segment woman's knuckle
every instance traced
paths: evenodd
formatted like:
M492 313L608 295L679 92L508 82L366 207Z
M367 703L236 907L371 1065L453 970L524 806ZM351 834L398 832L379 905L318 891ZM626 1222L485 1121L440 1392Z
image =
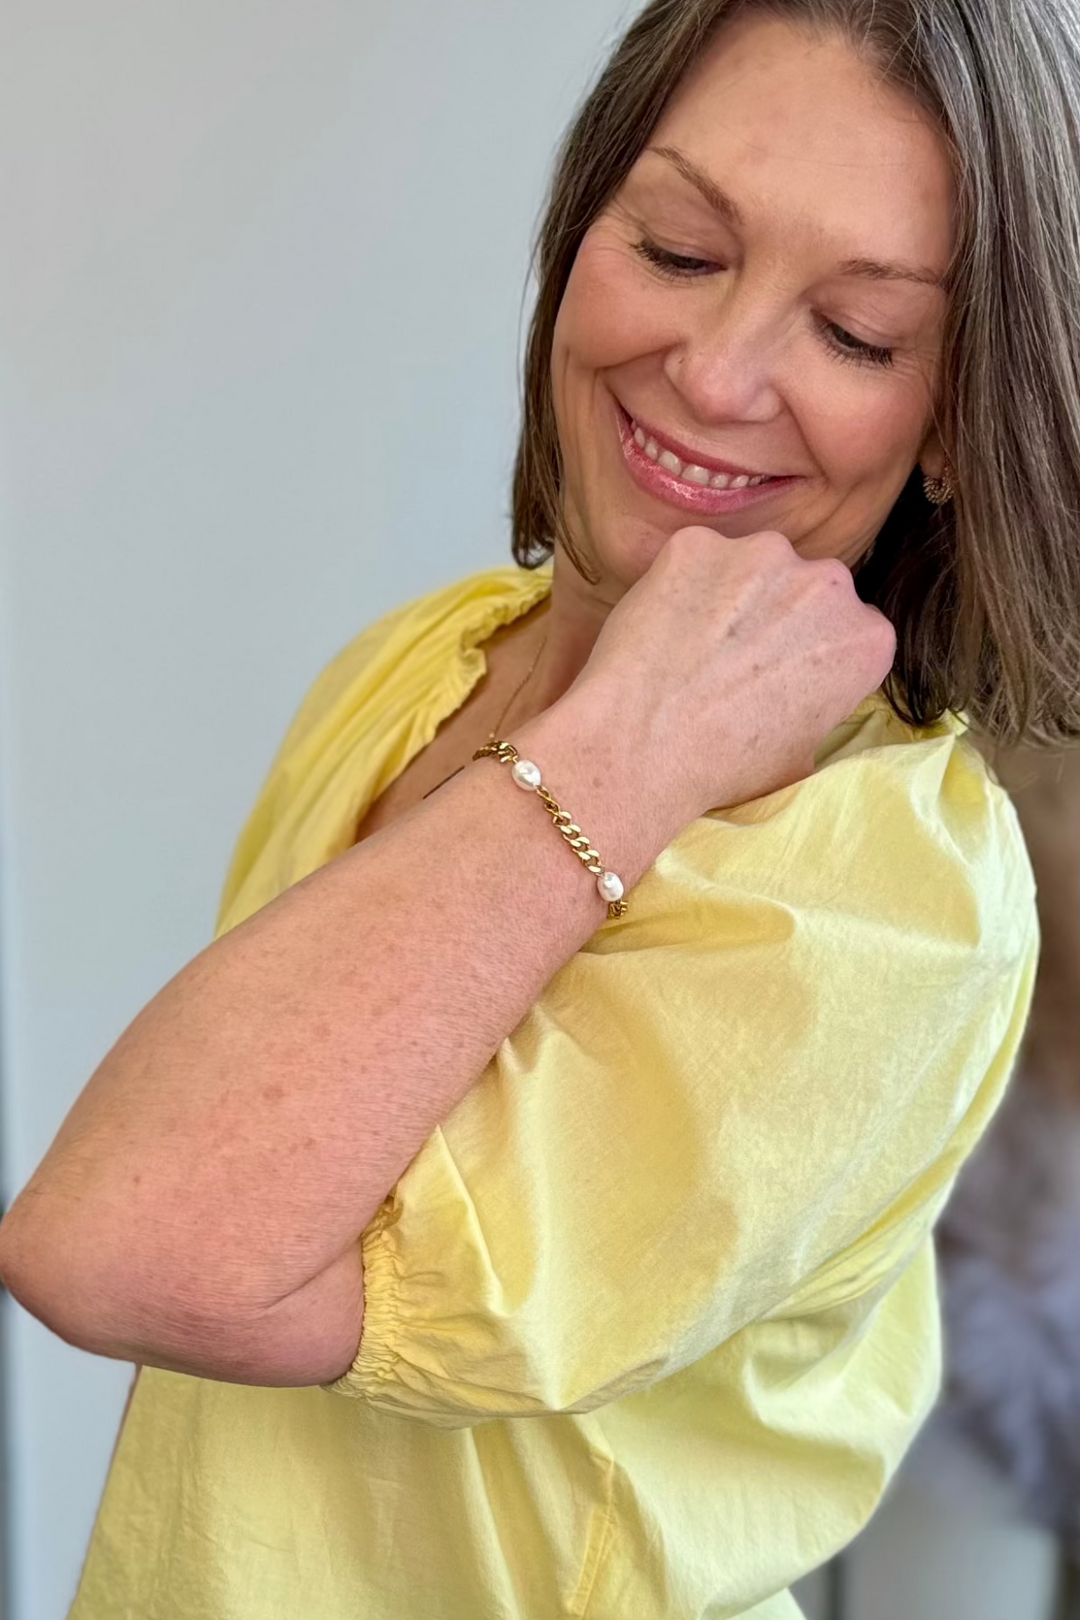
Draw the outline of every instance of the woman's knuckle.
M823 583L833 589L840 587L853 589L853 579L849 569L839 558L830 557L821 559L820 572Z

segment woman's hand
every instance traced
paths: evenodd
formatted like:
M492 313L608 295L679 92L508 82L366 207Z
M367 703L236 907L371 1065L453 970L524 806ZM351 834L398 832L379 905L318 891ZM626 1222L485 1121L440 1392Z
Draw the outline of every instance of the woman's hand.
M895 656L895 633L883 614L859 601L849 569L836 559L801 559L783 534L767 532L735 540L696 525L676 531L645 574L610 612L584 670L561 701L579 710L583 704L632 747L636 772L654 794L663 794L674 822L687 823L710 808L756 798L813 774L815 752L830 731L884 681Z

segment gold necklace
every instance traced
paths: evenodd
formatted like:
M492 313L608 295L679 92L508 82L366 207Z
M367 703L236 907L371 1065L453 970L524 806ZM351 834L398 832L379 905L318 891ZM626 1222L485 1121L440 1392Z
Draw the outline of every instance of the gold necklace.
M489 736L489 743L497 742L503 724L514 702L526 685L537 667L539 660L546 645L547 635L545 635L524 678L515 689ZM466 766L462 765L452 772L421 797L425 799L463 770Z
M515 689L498 720L495 727L490 734L489 740L494 741L498 740L502 726L514 702L533 674L545 647L547 638L545 634L527 673L523 679Z

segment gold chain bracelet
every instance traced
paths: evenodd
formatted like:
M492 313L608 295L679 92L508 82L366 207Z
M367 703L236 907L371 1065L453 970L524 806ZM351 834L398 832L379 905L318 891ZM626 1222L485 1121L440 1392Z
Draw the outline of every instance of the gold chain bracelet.
M596 877L598 893L608 902L608 919L622 917L628 909L623 896L625 887L617 874L606 869L599 855L581 829L561 807L543 784L539 768L531 761L522 759L513 743L498 740L493 737L473 754L473 761L492 756L500 763L512 765L511 774L515 784L524 790L536 792L557 829L587 870Z

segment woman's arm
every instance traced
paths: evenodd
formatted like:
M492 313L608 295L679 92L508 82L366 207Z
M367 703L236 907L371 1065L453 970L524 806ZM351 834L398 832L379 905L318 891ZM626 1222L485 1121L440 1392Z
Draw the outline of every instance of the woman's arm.
M409 814L295 887L200 954L148 1004L109 1053L76 1103L45 1159L0 1228L0 1269L11 1292L60 1335L94 1352L242 1381L294 1384L327 1381L350 1365L360 1335L362 1291L356 1238L434 1127L451 1111L553 975L603 922L607 906L534 797L513 787L507 767L478 761ZM619 778L617 756L590 712L565 700L517 732L515 739L629 887L679 829L664 822L661 798Z
M361 1332L362 1278L356 1239L433 1129L452 1110L551 979L604 920L604 901L532 796L515 789L502 765L478 761L407 816L303 882L197 956L139 1015L89 1082L40 1168L0 1229L0 1270L14 1295L62 1336L93 1351L215 1377L269 1383L324 1383L349 1366ZM645 576L610 611L583 672L566 695L513 738L629 888L678 832L710 806L741 802L811 774L815 747L886 675L896 646L890 625L857 599L849 571L831 560L803 561L778 533L731 541L703 527L672 535Z

